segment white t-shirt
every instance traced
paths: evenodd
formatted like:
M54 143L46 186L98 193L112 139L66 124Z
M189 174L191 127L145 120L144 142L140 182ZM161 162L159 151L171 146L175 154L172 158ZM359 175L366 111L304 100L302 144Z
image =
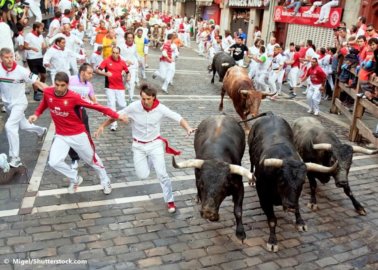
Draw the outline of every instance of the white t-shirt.
M163 104L159 104L156 108L148 112L144 109L140 100L139 100L132 103L124 109L118 112L118 113L127 115L131 121L132 133L132 137L140 141L148 142L153 140L160 136L160 125L163 119L164 118L168 118L180 123L182 116L175 112L171 110Z
M70 74L69 70L70 68L69 61L64 61L64 59L68 59L67 51L65 50L61 50L53 48L55 47L50 47L46 52L46 53L43 58L43 64L50 64L50 69L52 73L62 72L66 72L69 76Z
M120 54L124 61L128 61L132 62L132 64L129 68L129 69L132 68L137 69L138 67L138 56L136 48L136 45L134 44L131 46L126 46L128 45L124 42L120 44L119 45L119 46L121 50Z
M26 54L24 49L22 50L21 51L18 47L20 46L24 46L24 36L20 34L19 36L15 38L15 44L16 50L20 58L20 60L25 61L26 61Z
M10 110L14 105L27 105L28 103L25 93L25 83L35 83L38 78L38 76L32 73L27 69L17 64L16 67L13 71L7 72L1 64L0 66L0 91L4 105Z
M71 10L72 8L72 2L68 0L61 0L58 5L58 7L62 13L63 14L66 9L67 9Z
M97 68L103 60L103 59L102 55L99 55L94 52L93 54L92 52L91 58L90 56L89 63L94 67L92 68Z
M49 28L48 37L50 38L54 36L60 32L60 28L61 24L59 20L57 19L53 19L50 24Z
M3 22L0 22L0 31L1 35L0 42L0 49L3 48L8 48L12 50L14 53L14 46L12 41L13 33L10 28L8 24Z
M69 17L63 16L62 15L61 23L62 27L64 24L70 24L71 21Z
M25 36L25 43L28 43L29 47L35 48L38 49L38 53L33 50L26 50L26 57L31 60L34 59L38 59L43 58L42 49L42 44L44 43L44 39L42 35L39 35L38 37L31 32Z

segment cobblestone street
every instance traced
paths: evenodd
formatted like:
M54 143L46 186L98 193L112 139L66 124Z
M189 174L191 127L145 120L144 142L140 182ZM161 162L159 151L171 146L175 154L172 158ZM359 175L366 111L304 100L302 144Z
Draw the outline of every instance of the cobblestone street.
M0 269L121 269L259 269L263 270L286 269L341 269L378 269L378 155L371 156L356 154L349 176L349 182L354 195L366 209L368 216L358 216L352 204L341 188L336 188L333 179L326 185L318 185L318 211L314 212L307 207L310 197L309 185L306 181L300 200L302 216L308 227L308 232L300 232L296 230L294 213L284 213L281 206L274 208L278 219L277 234L279 250L276 254L266 250L269 230L265 215L261 209L255 188L249 186L245 178L245 193L243 209L243 223L248 237L243 243L235 237L235 222L232 199L228 196L221 206L219 222L210 222L201 218L196 200L196 189L193 169L178 170L173 168L170 154L166 155L167 169L173 181L177 210L176 214L169 214L162 197L160 185L154 173L148 180L141 181L135 176L131 148L132 140L130 127L121 123L116 133L107 129L101 138L94 140L98 154L102 159L113 184L113 192L108 196L103 194L99 181L93 169L81 163L78 171L85 180L76 194L67 194L67 179L50 168L46 163L54 133L49 114L46 110L37 124L50 128L45 141L39 144L36 136L21 132L21 158L28 169L28 174L18 178L9 184L0 186ZM218 109L221 85L216 77L214 85L210 83L211 77L207 70L208 61L193 50L185 47L177 61L174 86L170 86L168 95L159 90L158 97L160 102L184 116L194 128L206 117L219 114ZM270 111L285 118L290 124L299 117L307 115L304 95L300 94L295 101L282 96L275 101L263 100L260 112ZM167 138L171 145L183 152L176 160L194 159L193 136L187 137L185 132L176 122L164 121L162 128L162 136ZM336 133L342 141L347 141L348 127L342 116L328 114L330 101L323 101L319 120L328 128ZM85 264L48 265L38 264L31 265L15 263L12 258L88 260ZM147 81L161 87L161 82L151 79L152 72L158 68L159 51L150 48ZM104 78L96 75L94 81L97 96L100 103L107 104L104 90ZM0 152L8 153L8 146L4 130L5 114L0 114ZM92 134L105 117L99 113L88 110ZM239 119L230 100L225 98L224 112ZM38 104L29 96L30 103L26 115L31 115ZM248 146L243 157L243 167L250 168Z

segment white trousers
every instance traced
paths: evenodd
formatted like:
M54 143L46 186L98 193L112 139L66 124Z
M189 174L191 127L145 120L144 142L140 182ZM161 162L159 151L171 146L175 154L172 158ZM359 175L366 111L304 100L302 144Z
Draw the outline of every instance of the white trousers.
M266 71L261 71L256 74L255 80L258 90L265 92L269 91L269 86L265 81L268 74Z
M138 66L135 66L133 65L129 67L130 76L130 80L127 82L126 83L126 87L128 91L129 95L129 100L132 102L134 99L135 85L137 81L138 73Z
M95 170L97 174L101 181L101 185L103 186L107 185L110 181L102 162L96 153L95 155L96 159L96 164L93 159L94 155L94 151L91 145L87 134L84 132L77 135L68 136L56 135L52 144L48 163L51 167L64 175L69 178L71 182L76 181L78 173L77 169L72 169L65 161L65 159L68 154L70 148L74 149L81 159Z
M298 82L299 78L299 71L300 71L298 67L292 67L290 70L289 75L288 73L288 78L290 87L294 88L297 87Z
M168 85L173 79L175 71L175 64L174 62L170 63L165 61L160 61L159 68L159 70L155 71L155 75L161 78L164 82L162 86L162 90L163 89L166 91L168 89Z
M175 201L173 196L171 180L168 175L166 171L165 158L164 160L165 150L164 151L165 145L161 140L156 140L149 143L144 144L133 142L132 147L134 164L137 176L141 179L145 179L149 176L150 172L150 164L154 167L158 180L159 178L160 183L163 193L164 200L166 203Z
M78 73L78 71L77 60L75 56L72 56L68 57L67 61L69 61L69 65L72 72L72 75L77 75Z
M35 17L36 17L35 22L42 22L42 14L40 8L40 4L39 4L34 0L28 0L25 2L29 3L29 7L30 9L29 14L30 18L33 13Z
M307 90L307 94L306 96L309 107L309 109L313 111L314 112L319 112L319 106L321 99L321 94L320 89L322 85L320 84L314 85L311 81L308 85Z
M142 75L142 78L145 79L146 79L145 66L145 57L143 56L139 56L138 54L138 59L139 69ZM139 82L139 79L138 80Z
M333 0L325 4L321 7L320 13L319 20L329 20L330 11L332 7L337 7L339 5L339 1L337 0Z
M7 113L9 113L9 116L5 125L5 129L9 145L9 157L19 157L20 147L19 133L19 129L21 129L30 132L35 133L39 136L43 134L44 130L42 127L29 123L25 116L24 112L27 107L26 103L25 105L13 105L11 109L6 107Z
M117 103L120 108L120 110L124 109L127 106L125 98L125 90L117 90L106 88L105 89L105 90L107 98L107 106L112 109L112 110L117 111L116 107ZM111 124L111 127L117 127L117 123L116 121Z
M272 71L269 72L268 83L269 86L272 93L277 93L278 95L277 91L277 87L276 83L278 80L279 74L280 72L272 70Z

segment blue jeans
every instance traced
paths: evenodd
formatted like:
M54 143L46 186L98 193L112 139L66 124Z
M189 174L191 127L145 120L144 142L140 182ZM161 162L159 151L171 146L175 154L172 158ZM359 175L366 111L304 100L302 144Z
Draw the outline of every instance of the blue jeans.
M294 12L297 13L298 13L299 10L302 4L302 2L300 1L292 1L291 4L290 4L285 8L290 9L294 7Z

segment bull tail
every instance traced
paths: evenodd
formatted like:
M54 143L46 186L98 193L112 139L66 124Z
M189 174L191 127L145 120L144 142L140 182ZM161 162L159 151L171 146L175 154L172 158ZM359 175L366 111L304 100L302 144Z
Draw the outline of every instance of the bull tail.
M264 116L270 116L274 114L270 111L266 112L265 112L258 115L249 119L240 121L239 120L238 124L245 123L256 119Z

